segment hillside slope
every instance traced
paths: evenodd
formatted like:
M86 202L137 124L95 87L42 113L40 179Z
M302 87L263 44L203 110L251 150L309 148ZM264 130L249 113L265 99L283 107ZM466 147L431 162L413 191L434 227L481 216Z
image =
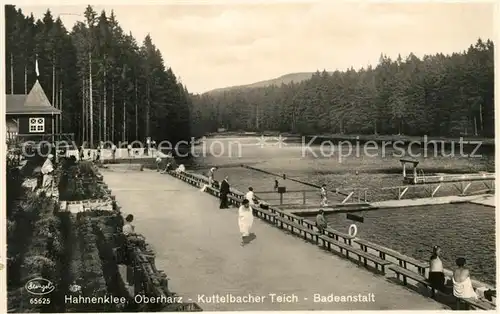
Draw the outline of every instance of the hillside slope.
M288 84L292 82L300 82L305 80L310 79L315 72L300 72L298 73L291 73L272 79L258 82L246 85L233 86L216 89L206 92L209 93L217 93L230 90L238 89L242 89L264 87L274 85L279 86L282 84Z

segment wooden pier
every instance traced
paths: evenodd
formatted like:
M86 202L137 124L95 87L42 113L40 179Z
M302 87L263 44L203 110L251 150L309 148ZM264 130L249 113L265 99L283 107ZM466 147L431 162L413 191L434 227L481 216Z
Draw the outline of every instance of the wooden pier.
M426 278L428 263L420 261L390 249L371 242L331 228L327 228L324 233L320 233L315 227L315 223L308 219L272 206L252 206L254 215L268 223L301 238L305 241L321 246L329 252L333 252L379 273L385 274L392 274L402 281L405 286L410 283L423 285L430 289L430 284ZM169 171L169 174L196 187L204 186L206 182L203 176L182 172ZM495 309L495 304L484 300L475 300L464 299L460 300L473 309L484 309L488 310ZM245 196L233 190L229 196L231 205L239 206ZM217 197L221 194L216 188L206 185L204 191ZM474 280L473 285L477 288L486 286ZM485 287L490 289L493 287Z
M316 303L311 296L318 293L332 293L336 295L355 295L373 292L373 286L377 287L375 302L347 302L334 304L336 310L444 309L449 307L407 289L402 289L385 278L382 274L374 276L371 271L371 262L367 260L367 270L349 261L358 261L351 252L348 258L332 245L331 251L323 251L316 242L296 241L297 229L286 231L285 227L291 216L297 225L310 234L302 218L282 211L284 215L276 215L276 211L261 209L253 210L256 217L252 229L258 237L245 247L240 247L240 235L237 225L237 213L234 207L226 210L219 209L218 201L211 193L217 194L215 190L200 191L199 186L188 184L167 174L147 170L142 172L131 171L125 174L103 170L105 181L116 194L116 198L122 206L122 211L136 216L135 229L145 236L157 253L155 263L159 269L166 269L173 275L168 285L187 301L191 298L207 311L316 310L332 310L332 303ZM206 303L198 300L198 296L229 293L236 295L267 295L271 293L295 293L299 298L299 303L281 303L271 302L269 296L261 303ZM350 282L350 284L334 285L326 276L337 282ZM160 185L166 190L160 194L153 191ZM283 220L283 230L278 225L278 220ZM389 279L394 277L393 273L387 272ZM373 257L353 247L369 258Z
M490 194L495 192L495 175L486 173L463 175L442 175L434 177L426 177L418 176L419 179L415 181L413 176L406 174L406 164L411 162L414 166L413 171L414 176L417 172L418 161L402 159L403 169L403 180L407 185L375 188L343 188L334 189L330 188L329 201L339 198L327 207L333 207L338 204L342 205L349 204L368 204L376 202L411 199L421 199L424 203L426 198L444 197L452 196L459 197L483 194ZM318 188L318 190L304 190L284 191L280 196L280 206L287 205L283 199L291 199L286 195L291 193L301 194L302 203L306 208L310 205L306 200L308 194L314 193L315 197L318 201L315 206L319 206L319 199L318 195L320 186L312 183L306 182L285 176L287 180ZM280 174L273 173L253 167L242 165L242 167L252 170L280 177ZM274 193L278 194L278 191L262 191L255 194L270 194ZM431 178L429 182L424 182L426 178ZM200 178L204 176L196 175Z

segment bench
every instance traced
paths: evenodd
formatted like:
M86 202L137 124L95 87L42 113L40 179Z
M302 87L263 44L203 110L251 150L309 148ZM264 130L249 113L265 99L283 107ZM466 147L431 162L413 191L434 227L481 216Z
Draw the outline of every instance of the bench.
M276 214L270 212L270 211L263 209L259 208L258 205L252 207L253 209L254 215L258 217L271 223L274 223L275 221Z
M385 260L387 255L391 256L398 260L399 266L407 269L407 264L413 265L417 268L420 275L425 276L425 270L429 267L428 263L423 262L389 249L380 245L361 239L357 239L353 241L361 246L360 247L363 251L367 252L367 248L370 248L379 252L379 257Z
M338 241L339 241L339 238L342 238L343 242L347 244L352 245L351 240L354 238L349 235L333 229L329 227L324 230L325 234L334 239Z
M182 173L174 173L173 176L189 184L198 186L199 183L200 182L189 177Z
M485 300L479 299L471 299L473 298L467 299L457 298L456 306L458 311L462 308L461 304L465 306L465 310L477 309L482 310L496 310L496 306L492 303Z
M338 247L342 255L345 250L346 257L349 258L349 254L352 253L358 257L358 263L361 264L362 262L365 267L367 266L367 262L368 260L374 263L376 269L379 270L379 265L381 270L385 275L385 267L392 263L382 259L376 256L355 248L348 244L340 242L325 235L322 235L317 237L322 240L324 248L331 250L331 245Z
M287 230L289 226L290 228L292 233L295 233L295 229L299 230L298 231L298 234L304 238L305 240L309 240L307 236L309 235L311 240L317 243L318 243L318 234L314 231L298 223L292 221L286 218L277 215L273 218L275 222L281 230L285 224Z
M389 266L389 270L393 271L396 275L396 276L399 281L401 276L402 278L403 284L407 286L407 278L409 278L415 281L424 285L428 288L432 288L430 283L425 276L421 275L423 274L413 272L403 267L395 265Z
M228 195L228 203L235 206L239 207L241 205L242 199L229 194ZM220 192L219 193L220 195Z
M307 219L303 219L303 221L302 221L305 226L312 230L316 227L316 223Z

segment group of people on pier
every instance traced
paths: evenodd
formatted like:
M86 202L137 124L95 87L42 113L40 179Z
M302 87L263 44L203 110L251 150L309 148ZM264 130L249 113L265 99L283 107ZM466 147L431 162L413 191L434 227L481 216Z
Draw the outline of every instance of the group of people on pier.
M453 289L453 295L458 298L467 299L471 298L476 299L478 298L477 294L474 289L472 283L469 270L466 266L466 259L462 257L458 257L455 262L457 267L453 273L452 279ZM434 246L433 249L432 254L429 260L429 272L428 279L432 289L432 296L434 299L436 291L445 292L446 288L446 277L445 277L443 264L441 258L441 248L438 246ZM328 225L327 221L324 214L324 210L321 209L316 217L316 226L319 233L323 234Z
M238 209L238 224L241 235L241 245L243 246L249 243L256 236L251 231L254 219L252 206L256 205L258 204L258 200L253 190L253 187L249 187L247 192ZM214 178L217 167L213 167L207 172L208 181L208 185L212 187L218 187L219 189L220 209L229 209L229 196L231 189L227 175L219 184Z
M458 298L463 299L478 299L478 295L475 290L470 277L470 272L466 265L466 259L462 257L458 257L455 262L457 268L455 269L451 278L453 289L453 295ZM441 258L441 248L438 246L434 246L432 254L429 263L429 275L428 279L432 288L432 297L435 297L435 291L446 292L446 277L445 277L443 264ZM484 295L487 298L491 298L491 296ZM492 293L496 293L497 292L488 290Z

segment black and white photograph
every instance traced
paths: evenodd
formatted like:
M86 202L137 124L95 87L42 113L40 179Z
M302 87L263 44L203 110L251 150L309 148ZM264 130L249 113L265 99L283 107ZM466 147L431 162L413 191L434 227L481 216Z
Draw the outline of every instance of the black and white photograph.
M86 3L25 1L3 5L3 98L5 145L1 151L5 162L5 233L0 265L5 294L5 313L265 311L403 311L496 310L495 77L495 46L499 33L500 6L496 2L332 1L166 1L160 2Z

